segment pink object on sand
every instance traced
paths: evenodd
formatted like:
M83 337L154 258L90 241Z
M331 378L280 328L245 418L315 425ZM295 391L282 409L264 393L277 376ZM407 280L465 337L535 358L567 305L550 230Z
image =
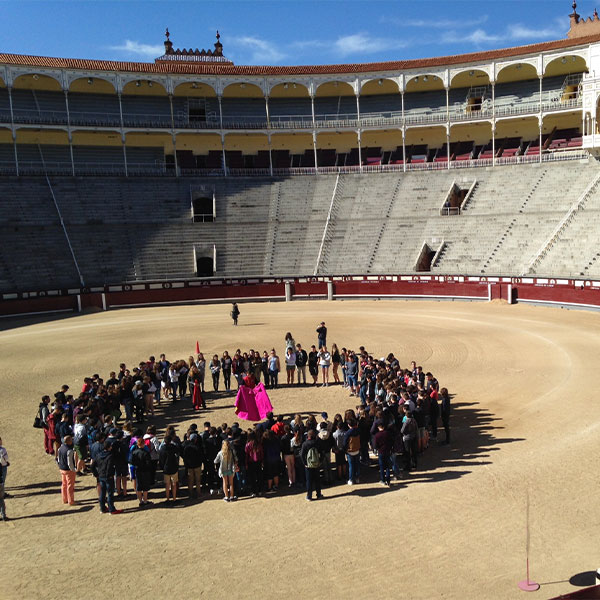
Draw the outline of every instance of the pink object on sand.
M242 384L238 391L235 404L236 408L236 413L240 419L252 421L258 421L265 418L268 412L272 411L273 408L263 384L260 383L252 389Z

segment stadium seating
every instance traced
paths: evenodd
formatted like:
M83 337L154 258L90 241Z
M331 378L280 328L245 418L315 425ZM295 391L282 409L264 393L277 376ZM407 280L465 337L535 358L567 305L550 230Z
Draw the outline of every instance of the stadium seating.
M228 276L269 276L325 274L390 274L413 271L423 242L439 253L432 268L433 273L500 274L526 272L540 249L598 173L597 162L592 161L503 166L492 169L469 169L423 172L329 175L268 178L208 178L49 177L57 207L44 177L3 177L0 181L4 201L0 211L0 230L5 240L0 253L0 290L10 291L52 287L78 286L78 275L57 215L60 211L80 269L87 286L139 279L161 279L194 276L193 246L216 250L216 274ZM592 194L536 268L536 273L600 275L600 266L594 231L600 223L600 193ZM216 196L216 221L192 223L189 193L199 186ZM460 215L440 217L440 209L453 182L467 189L477 182Z

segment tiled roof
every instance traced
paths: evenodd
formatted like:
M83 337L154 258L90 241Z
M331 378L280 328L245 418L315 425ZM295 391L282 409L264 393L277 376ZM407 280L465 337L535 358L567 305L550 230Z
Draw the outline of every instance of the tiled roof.
M327 65L287 66L238 66L223 64L206 64L200 63L184 64L176 62L149 63L59 58L0 53L0 64L37 67L146 73L165 74L230 75L267 76L346 74L406 70L450 66L458 64L496 60L537 53L576 47L600 41L600 34L574 39L566 39L503 49L478 52L468 54L400 61Z

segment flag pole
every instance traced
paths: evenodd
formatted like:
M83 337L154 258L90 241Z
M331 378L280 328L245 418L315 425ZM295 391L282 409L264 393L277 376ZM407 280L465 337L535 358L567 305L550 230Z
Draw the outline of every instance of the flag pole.
M530 528L529 524L530 518L530 506L529 491L527 488L526 501L526 580L520 581L517 586L523 591L530 592L539 590L540 586L539 584L530 580L529 560L530 546Z

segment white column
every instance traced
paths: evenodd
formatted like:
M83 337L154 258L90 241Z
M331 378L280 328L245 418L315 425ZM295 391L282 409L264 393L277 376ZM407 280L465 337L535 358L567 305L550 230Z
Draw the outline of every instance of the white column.
M173 99L173 94L169 93L168 95L170 107L171 125L172 130L174 130L174 118Z
M103 310L106 311L107 309L106 295L103 291L102 294L102 302Z
M291 283L287 280L284 285L285 285L285 301L288 302L292 301Z
M128 174L128 164L127 157L126 144L126 140L124 132L123 132L121 138L122 136L122 145L124 160L124 165L125 175L127 178Z
M328 281L327 284L327 297L328 301L332 301L334 299L333 296L333 283L332 281Z
M315 111L314 98L314 94L311 93L310 95L311 101L311 109L312 119L313 129L316 129L315 118Z
M271 136L272 135L268 134L269 158L269 163L270 175L272 178L273 174L273 170L272 151Z
M269 96L267 95L266 94L265 99L266 117L267 123L267 127L270 128L270 119L269 102L268 104Z
M223 170L224 176L227 176L227 167L226 160L225 141L223 133L221 136L222 148L222 156Z
M357 115L357 121L359 129L361 127L360 122L360 103L359 99L360 97L360 93L357 93L356 95Z
M539 91L540 93L540 102L539 109L540 107L539 122L540 133L539 140L539 162L542 163L542 136L543 114L542 101L543 79L543 75L540 75L539 79L540 79Z
M176 177L180 177L180 170L177 158L176 141L176 135L174 131L172 131L172 143L173 147L174 159L175 171Z
M13 104L12 99L12 86L7 86L8 95L9 99L9 104L11 116L11 129L13 141L14 154L15 158L15 163L16 175L19 176L19 169L17 148L16 137L16 132L14 120Z
M124 130L124 122L122 104L122 96L121 91L118 91L118 96L120 116L120 124L122 144L123 151L124 161L125 176L128 176L127 153L126 150L126 138Z
M447 136L446 134L447 150L447 169L450 170L450 127L449 104L449 87L445 87L446 95L446 113L447 119L446 130Z
M493 166L495 166L496 158L495 153L496 155L495 143L495 139L496 125L495 118L492 123L492 151L493 153L492 158L492 162Z
M359 169L361 173L363 170L362 157L361 136L361 130L359 129L358 128L357 133L358 148L359 162Z
M541 113L540 112L539 121L539 161L541 164L542 160L542 142L543 132L543 118Z
M317 145L316 141L317 135L315 130L313 130L313 148L314 156L315 170L318 174L317 152Z
M70 155L72 171L72 175L75 176L74 154L73 151L72 137L70 119L70 114L68 98L68 90L64 90L65 98L65 103L67 115L67 127L69 146Z
M403 160L403 171L405 172L407 171L406 158L406 143L405 145L406 129L404 125L403 124L402 131L402 140Z
M447 126L447 134L446 138L447 144L447 168L449 171L450 167L450 124L448 121Z

